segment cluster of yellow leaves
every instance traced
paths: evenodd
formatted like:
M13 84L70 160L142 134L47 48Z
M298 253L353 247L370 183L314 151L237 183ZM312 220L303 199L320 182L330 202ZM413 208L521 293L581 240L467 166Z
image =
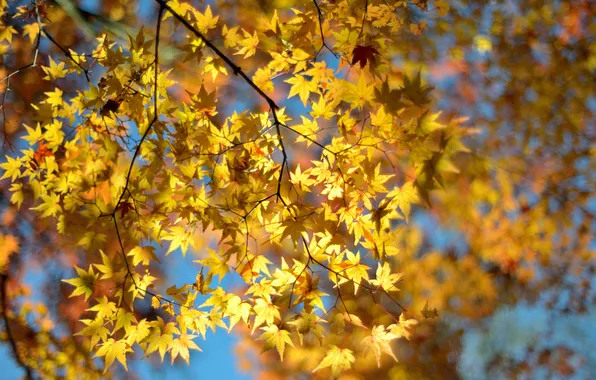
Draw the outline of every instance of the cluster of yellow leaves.
M394 242L397 223L407 223L413 205L429 201L429 192L442 185L442 174L457 171L450 157L466 150L460 140L463 134L456 124L441 124L438 113L430 113L429 87L423 84L420 73L397 80L390 61L382 56L388 39L400 31L403 22L394 13L407 5L371 4L364 15L354 14L346 1L323 5L325 28L318 24L317 8L294 9L265 18L250 30L224 25L208 5L201 11L185 2L167 1L162 24L169 20L186 33L177 39L166 36L155 42L143 28L123 46L102 35L91 55L94 64L106 69L100 81L72 94L55 87L36 108L35 127L25 126L28 147L1 165L3 177L12 180L12 203L21 206L27 189L41 218L56 218L58 232L75 237L94 262L87 270L76 267L77 277L63 281L74 287L71 296L84 296L93 318L80 321L86 326L78 334L88 337L98 357L104 357L106 371L117 359L126 369L127 355L137 347L146 355L156 353L189 361L190 350L200 349L193 340L218 327L229 330L242 322L264 342L263 350L276 349L283 360L285 348L312 336L324 344L328 330L325 318L346 317L351 327L366 328L358 317L337 306L344 289L365 290L384 298L373 303L390 302L401 276L392 257L398 254ZM161 290L153 268L198 246L197 235L208 230L219 236L219 249L208 249L208 257L197 260L196 282ZM206 80L197 91L187 91L189 102L179 102L171 96L175 73L158 65L155 49L166 42L182 52ZM228 112L216 86L221 76L228 76L228 69L249 84L251 93L271 109L263 111L249 103L244 110ZM401 314L398 324L372 326L362 344L380 361L382 352L396 359L390 342L409 335L408 328L416 323ZM79 71L87 56L71 51L68 57L44 65L45 80L54 81ZM314 371L329 367L335 376L354 362L353 349L330 345L327 354ZM216 276L220 281L234 271L244 280L245 289L232 292L210 285ZM313 47L315 41L325 46L333 41L333 51L340 59L340 67L332 70ZM135 317L135 299L148 299L160 317L152 321ZM264 60L251 77L231 61L232 56ZM288 99L276 103L267 94L286 90ZM96 298L99 284L110 284L114 292ZM295 95L307 110L295 115ZM365 27L370 43L362 46L358 40ZM209 42L221 37L223 48ZM109 248L109 241L117 241L118 249ZM310 151L309 155L293 154L298 150Z

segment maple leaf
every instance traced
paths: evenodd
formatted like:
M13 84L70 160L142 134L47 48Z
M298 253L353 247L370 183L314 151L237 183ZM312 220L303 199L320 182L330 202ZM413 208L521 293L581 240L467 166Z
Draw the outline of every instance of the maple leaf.
M105 374L116 358L124 367L127 371L126 352L132 352L132 350L126 342L122 340L114 340L113 338L109 338L98 350L94 357L105 357L104 374Z
M313 373L319 370L324 368L331 367L331 371L333 376L335 377L339 376L340 372L350 369L352 364L355 360L353 353L350 349L341 349L335 345L331 345L325 357L317 367L312 371Z
M7 162L0 164L0 167L5 171L0 179L9 178L13 181L21 176L21 159L14 159L9 156L6 156Z
M91 346L95 346L100 340L103 342L107 340L110 332L104 325L104 320L101 318L97 318L93 320L83 319L79 321L83 323L87 326L75 334L76 335L86 336L90 337L90 342Z
M185 255L189 247L189 245L193 244L192 239L189 233L185 230L184 226L178 225L171 227L164 237L161 239L171 241L170 247L166 253L168 255L179 247L183 255Z
M362 108L365 104L373 99L375 88L369 84L369 83L362 74L358 79L358 83L356 85L352 83L348 82L344 82L347 91L344 95L343 100L347 101L354 107Z
M361 319L357 316L356 315L345 312L339 315L339 316L345 320L345 322L348 322L363 329L368 330L368 327L365 326Z
M412 81L407 75L404 77L404 81L403 85L401 89L403 97L409 100L413 103L418 106L422 106L431 102L429 96L434 87L429 85L422 85L421 78L421 72L419 71Z
M267 267L271 262L266 256L262 255L258 255L256 256L249 256L246 261L242 263L237 267L236 271L247 281L254 277L258 276L262 273L269 277L270 277L270 273Z
M211 284L212 276L214 276L210 273L205 277L203 273L203 268L201 268L201 270L197 275L195 279L195 283L193 284L193 288L202 294L206 294L213 291L213 289L208 287Z
M112 261L102 250L100 250L100 254L102 259L102 264L93 264L102 274L101 280L102 279L107 279L111 278L114 274L114 270L113 266Z
M128 256L133 256L133 265L137 265L141 263L146 266L150 265L151 260L155 261L160 264L160 261L155 254L155 247L151 246L140 247L138 246L129 251Z
M261 352L265 352L275 347L280 355L281 361L283 361L285 346L287 344L294 346L290 337L289 331L284 330L280 330L276 325L269 326L261 328L265 331L257 340L265 340L265 343Z
M411 209L411 205L420 203L418 192L412 180L404 184L401 188L396 188L389 192L387 195L388 198L393 198L389 203L390 207L398 207L403 215L407 223L409 219Z
M38 1L27 6L25 12L21 14L21 17L27 20L31 20L36 21L38 16L42 19L47 19L49 6L45 2L45 0L38 0Z
M45 92L47 99L44 101L52 107L55 108L62 106L64 103L63 95L64 93L61 89L57 88L56 87L55 91Z
M352 65L359 63L361 68L365 67L368 62L370 66L376 64L376 56L381 54L372 46L368 45L368 46L357 45L353 50L352 55L353 53Z
M398 323L388 326L387 329L397 338L404 337L409 340L411 336L410 328L417 325L418 321L414 319L407 319L404 313L400 314Z
M319 317L313 312L309 312L305 309L303 309L300 315L296 317L292 321L288 322L289 325L294 326L298 335L301 344L303 344L303 337L309 333L313 332L319 341L322 342L324 332L324 328L322 324L327 322L325 320Z
M69 279L61 280L76 287L71 294L70 297L81 295L85 295L85 301L93 294L95 287L95 283L99 275L94 273L92 266L90 264L88 272L77 266L74 267L79 277Z
M382 104L384 109L388 112L395 115L401 109L405 107L405 104L401 100L402 95L402 91L397 89L391 89L387 80L384 80L382 85L380 89L375 87L374 92L376 101Z
M310 114L315 118L321 117L325 119L329 119L334 116L334 103L328 100L322 95L321 95L318 102L312 102L311 105L312 110Z
M131 326L127 336L127 342L131 345L134 343L139 343L145 340L149 336L151 332L150 323L145 319L143 319L136 324Z
M281 240L289 236L295 246L296 246L301 236L306 236L306 227L303 222L303 221L297 218L289 217L291 218L286 219L282 224L283 231L281 236Z
M248 58L254 55L258 46L259 42L259 38L256 31L251 35L251 34L244 30L243 29L244 38L237 41L238 45L243 46L234 54L240 55L244 54L244 58Z
M309 178L311 176L306 172L302 172L299 164L298 164L294 173L290 172L290 181L303 191L310 192L310 187L315 181Z
M345 272L347 277L351 279L353 283L354 287L354 294L356 295L359 289L362 279L369 279L368 269L370 269L367 265L361 264L360 251L355 254L349 251L347 253L347 258L350 265L347 268Z
M122 201L124 202L120 202L120 203L116 209L116 211L121 211L121 217L124 218L129 211L134 210L135 210L134 204L132 202L126 201Z
M0 42L7 41L10 43L12 40L13 34L18 34L17 30L12 26L4 26L4 24L3 24L1 29L0 30Z
M395 285L400 279L402 275L396 273L392 273L390 265L386 261L384 264L378 263L378 267L376 273L376 279L370 280L370 283L388 291L391 290L400 290L395 287Z
M193 107L197 112L204 113L209 116L213 116L217 114L216 109L217 102L216 91L208 92L202 83L200 90L198 94L194 94L189 93L193 102Z
M97 312L96 318L101 319L108 319L112 317L116 311L117 308L115 303L108 300L106 296L100 298L96 298L98 303L86 311L93 311Z
M428 301L426 301L425 305L421 312L422 316L426 319L431 319L435 318L439 316L438 312L436 308L429 308L428 303Z
M230 28L226 25L223 26L222 34L224 37L224 46L227 48L232 47L236 47L242 38L238 32L239 28L239 26L237 26Z
M45 66L42 66L42 69L47 75L42 79L47 80L53 80L64 77L68 72L64 62L57 63L49 56L49 67Z
M212 12L210 6L208 5L204 13L196 12L194 14L197 20L197 25L199 29L203 34L210 30L216 28L219 19L219 15L214 17Z
M193 262L199 263L209 268L208 272L208 276L219 276L219 283L229 271L229 267L227 263L229 258L220 256L215 250L208 248L209 258L200 260L194 260Z
M319 278L313 279L309 272L305 272L302 276L299 277L295 287L295 292L300 296L296 299L296 303L302 302L306 305L312 305L316 306L325 312L326 312L322 297L326 296L327 294L318 289L318 284Z
M374 326L371 331L371 335L365 338L364 338L362 342L364 346L366 351L372 351L376 358L379 369L380 367L381 353L385 353L389 355L396 361L398 361L394 354L390 345L390 341L397 338L394 334L386 330L385 326L380 325L378 326Z
M43 162L45 161L46 157L53 157L54 153L49 149L47 144L46 144L43 140L39 142L38 147L34 154L32 161L30 161L30 164L33 169L36 170L40 167Z
M129 333L132 329L132 324L136 322L136 318L133 313L127 311L121 308L116 311L117 318L116 323L114 327L114 332L115 332L123 328L126 333Z
M148 355L156 351L158 351L161 357L163 362L165 354L171 345L172 341L174 340L173 335L174 333L178 334L180 333L174 322L170 322L166 323L162 318L158 316L158 319L155 323L152 334L146 338L149 344L146 350L146 354Z
M190 357L189 349L197 350L202 351L196 344L193 340L196 336L192 335L184 334L178 337L172 341L170 345L171 349L170 352L172 365L178 355L189 364L189 355Z
M311 92L317 92L316 84L299 74L297 74L284 82L292 84L288 98L290 98L296 95L299 95L299 97L305 106Z
M256 299L254 307L255 316L255 320L253 326L252 333L265 322L269 326L273 324L275 320L280 318L280 313L278 307L272 303L264 299L260 298Z
M391 213L391 209L387 209L388 204L389 203L385 202L384 203L379 206L379 207L372 210L372 221L374 222L376 231L380 234L381 232L382 219L386 216Z
M100 110L100 115L105 117L117 112L123 100L121 99L109 99L106 103Z

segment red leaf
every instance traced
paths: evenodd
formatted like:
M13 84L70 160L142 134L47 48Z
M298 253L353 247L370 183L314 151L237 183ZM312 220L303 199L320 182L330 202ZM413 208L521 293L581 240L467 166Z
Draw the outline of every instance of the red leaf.
M45 143L44 141L40 141L40 142L37 149L34 154L33 159L30 163L31 167L35 170L37 170L46 157L53 156L54 156L54 154L48 147Z
M366 66L367 62L374 64L376 60L375 55L381 55L375 48L371 46L366 46L358 45L353 49L353 53L352 66L358 62L360 63L360 67L363 68Z
M106 104L101 108L100 113L101 116L109 116L111 112L112 112L116 113L120 106L122 102L122 99L118 99L114 100L115 99L109 99Z
M28 7L26 13L22 15L23 19L30 20L36 20L39 13L40 19L47 19L48 11L48 5L45 4L45 0L37 1L37 4L31 3Z
M116 211L121 211L122 218L123 217L125 217L128 212L132 210L134 210L134 206L131 202L127 201L123 201L117 206Z

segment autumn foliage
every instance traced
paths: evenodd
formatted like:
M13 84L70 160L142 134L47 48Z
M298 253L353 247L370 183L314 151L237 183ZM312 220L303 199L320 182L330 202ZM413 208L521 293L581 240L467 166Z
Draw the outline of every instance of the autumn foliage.
M594 7L589 1L509 5L467 2L451 7L447 1L273 1L255 2L105 1L90 10L77 1L0 1L0 33L3 145L0 251L3 334L15 360L29 378L117 378L133 361L146 357L189 362L209 332L234 332L243 338L237 348L240 367L262 378L285 378L302 375L317 378L493 378L498 375L532 376L543 369L559 376L591 374L589 343L567 344L562 332L593 316L594 234L594 91L585 86L596 70ZM192 268L193 276L182 281L169 271L179 261ZM33 283L26 275L37 265L57 272ZM45 286L43 298L31 295ZM510 335L499 332L510 325Z

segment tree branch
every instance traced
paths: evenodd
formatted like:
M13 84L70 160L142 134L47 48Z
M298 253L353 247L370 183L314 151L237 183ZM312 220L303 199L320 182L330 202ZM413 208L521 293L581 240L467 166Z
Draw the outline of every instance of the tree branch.
M2 301L2 312L7 338L10 344L16 360L17 364L25 371L27 380L33 380L33 369L28 365L24 361L21 357L18 349L17 344L10 326L10 323L8 315L9 305L8 307L7 284L10 277L6 274L0 274L0 286L2 294L1 303Z

